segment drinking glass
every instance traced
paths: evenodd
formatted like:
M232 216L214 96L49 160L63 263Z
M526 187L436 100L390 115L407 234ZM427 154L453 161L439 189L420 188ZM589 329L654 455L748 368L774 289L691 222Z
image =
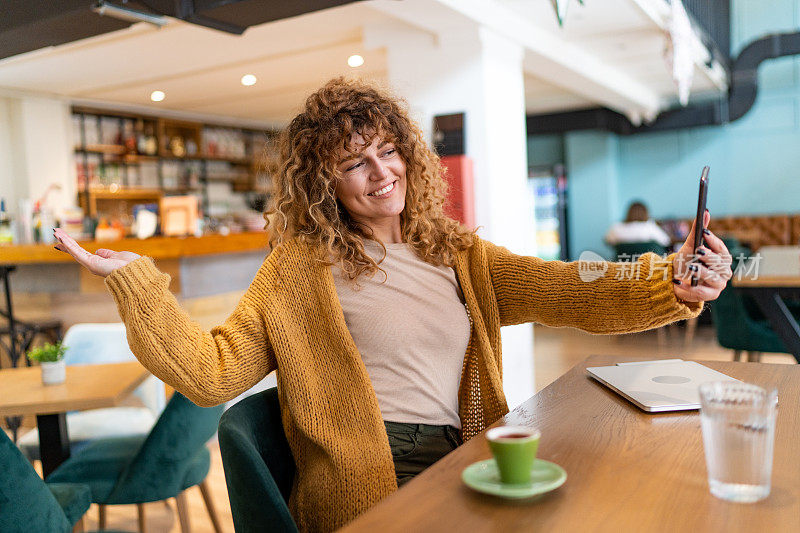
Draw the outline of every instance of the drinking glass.
M701 422L710 490L713 495L724 500L748 503L766 498L770 494L776 414L777 393L775 389L767 390L751 384L732 382L709 382L701 385L699 389L701 401Z

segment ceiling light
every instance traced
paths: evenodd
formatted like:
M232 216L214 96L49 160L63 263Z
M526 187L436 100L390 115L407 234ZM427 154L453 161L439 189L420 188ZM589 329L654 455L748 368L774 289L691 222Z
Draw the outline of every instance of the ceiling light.
M250 86L254 85L257 81L257 79L255 75L251 74L245 74L241 79L241 84L245 86Z
M102 16L104 15L130 22L145 22L160 27L166 25L168 21L165 17L139 11L109 3L103 0L99 0L92 8L92 11Z
M165 99L165 95L164 91L156 90L151 93L150 98L153 102L159 102L164 100Z
M349 66L355 68L360 66L364 64L364 58L360 55L355 54L357 55L352 55L348 58L347 62Z

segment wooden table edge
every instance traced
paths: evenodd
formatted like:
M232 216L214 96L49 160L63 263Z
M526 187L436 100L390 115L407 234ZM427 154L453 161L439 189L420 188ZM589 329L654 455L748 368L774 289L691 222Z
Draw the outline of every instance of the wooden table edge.
M772 288L776 287L785 288L800 288L800 276L760 276L756 279L750 278L737 279L735 276L731 281L732 285L737 288Z
M141 367L141 373L124 389L112 397L112 403L109 404L108 397L104 398L87 399L78 402L66 400L58 402L54 402L55 407L51 410L43 411L35 406L6 406L0 405L0 416L30 416L56 414L71 411L78 411L111 407L117 406L120 402L128 396L146 380L151 374L148 370L137 361L128 361L119 363L103 363L106 364L113 364L130 365L135 364ZM54 387L63 386L63 383L58 385L48 385ZM27 368L37 368L35 367L24 367Z
M588 381L593 381L597 387L605 389L620 401L629 404L632 409L640 409L601 383L595 380L586 372L586 368L593 366L608 366L620 362L653 361L659 360L651 357L645 357L605 354L594 354L588 356L574 365L565 373L503 416L472 438L477 440L488 430L501 424L516 410L522 408L528 402L537 397L545 397L553 393L553 389L559 387L562 380L567 381L572 379L573 372ZM342 527L339 531L350 532L365 531L386 521L375 521L375 512L379 513L384 512L382 508L385 504L392 505L391 501L403 488L395 492ZM691 360L716 370L724 372L729 371L733 367L739 368L759 366L782 366L781 364L769 363L704 360ZM644 414L657 416L690 413L692 411L685 411L661 413L649 413L639 410ZM427 471L420 474L420 481L427 482ZM411 481L407 487L412 487L418 479ZM799 365L788 363L784 366L795 367ZM390 527L387 531L396 531Z

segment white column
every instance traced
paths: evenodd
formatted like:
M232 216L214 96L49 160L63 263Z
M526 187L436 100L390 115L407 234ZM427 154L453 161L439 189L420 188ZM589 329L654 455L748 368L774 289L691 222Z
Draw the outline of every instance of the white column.
M10 97L0 98L0 168L0 196L6 197L8 211L15 213L20 199L26 198L35 201L41 197L50 184L60 185L60 190L51 191L46 204L57 211L62 208L76 204L76 173L74 164L70 106L68 102L60 99L21 95Z
M488 29L467 24L437 37L400 23L391 26L365 28L365 46L370 47L386 46L389 82L392 88L408 100L411 109L430 141L433 115L465 112L466 153L473 159L475 167L475 213L480 236L519 254L534 254L534 220L527 184L527 168L524 89L522 64L523 50L519 45ZM533 327L527 324L503 329L504 388L511 409L535 393L533 355Z
M6 207L11 212L15 211L16 200L24 194L22 191L27 191L27 182L21 178L24 172L24 167L21 162L23 158L19 156L21 149L21 143L19 137L19 128L15 127L17 122L18 101L13 99L0 97L0 196L6 200Z

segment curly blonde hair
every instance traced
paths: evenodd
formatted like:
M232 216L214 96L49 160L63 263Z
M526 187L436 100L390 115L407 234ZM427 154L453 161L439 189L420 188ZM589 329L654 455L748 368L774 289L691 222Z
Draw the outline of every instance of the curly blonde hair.
M409 244L421 259L433 265L454 266L456 253L472 245L474 233L443 213L447 185L439 158L424 142L421 130L410 118L403 101L370 84L340 77L333 79L307 98L304 108L280 135L277 142L277 161L273 162L272 204L265 214L271 244L275 246L295 236L323 251L319 259L328 265L338 264L352 281L364 273L370 275L381 269L378 263L365 252L363 238L374 238L369 228L357 223L337 199L335 193L336 181L342 177L338 167L341 149L354 153L350 142L352 134L361 134L368 146L375 137L393 143L406 165L406 187L405 206L401 216L402 241Z

